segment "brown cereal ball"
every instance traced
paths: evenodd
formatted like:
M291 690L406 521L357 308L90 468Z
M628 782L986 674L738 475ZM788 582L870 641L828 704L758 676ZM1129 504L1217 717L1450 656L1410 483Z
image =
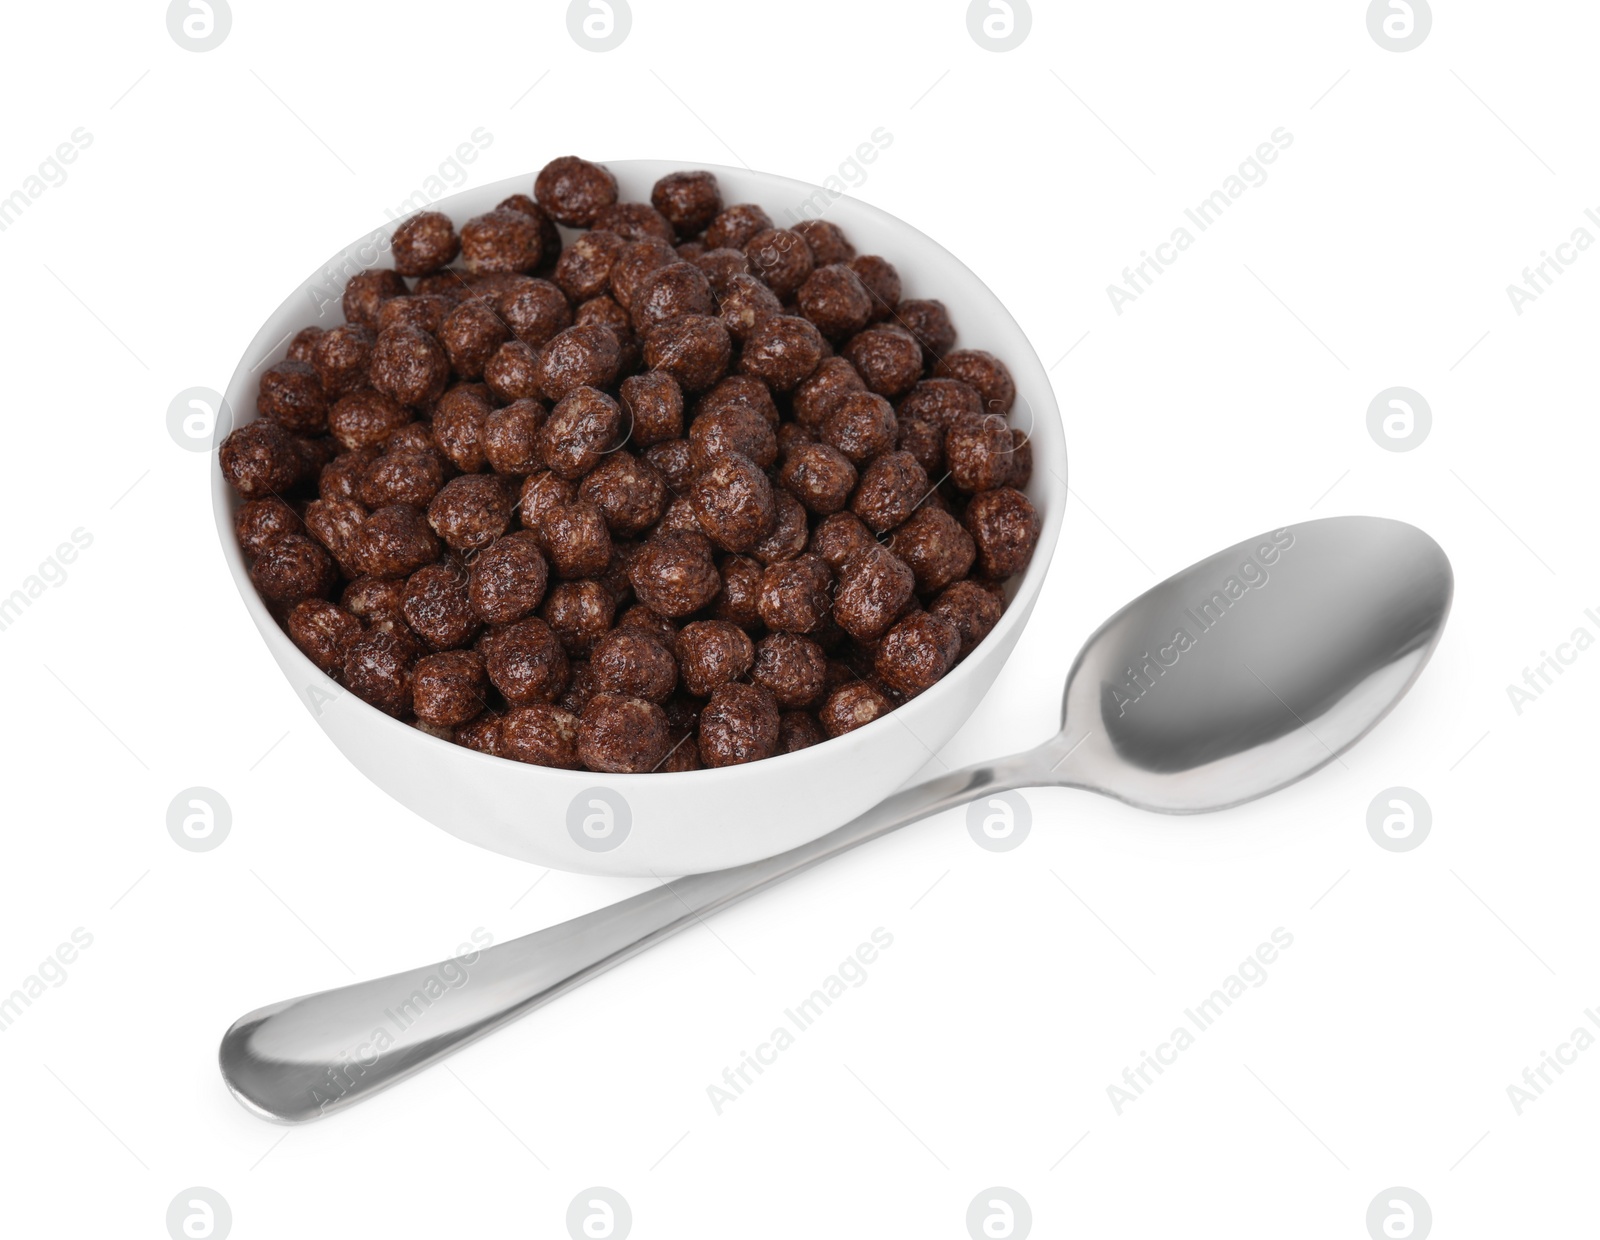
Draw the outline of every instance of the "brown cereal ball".
M867 392L866 386L852 364L843 357L827 357L812 375L800 383L794 390L791 402L793 416L796 422L814 432L818 431L829 414L850 395Z
M508 403L523 399L533 399L542 396L539 374L539 354L523 342L511 340L501 345L483 366L483 381L495 398Z
M854 681L835 689L818 713L819 724L830 738L836 738L872 722L893 709L893 703L879 690L866 682Z
M651 238L643 240L630 240L621 249L610 269L609 286L612 297L622 309L631 311L634 297L647 277L657 270L680 261L678 255L671 245L659 239Z
M629 565L629 579L639 599L659 614L672 618L687 616L709 604L721 589L722 580L713 561L710 541L702 534L689 531L671 531L659 534L646 541Z
M852 336L862 331L868 323L872 308L871 298L855 273L845 264L833 264L815 269L798 291L798 306L803 315L817 326L824 336L836 340Z
M422 276L434 273L448 266L460 254L461 242L448 215L436 211L424 211L406 219L396 228L392 241L394 268L401 276Z
M662 474L669 488L676 493L685 494L693 481L695 470L692 446L687 439L675 439L653 445L643 453L644 459Z
M1019 428L1012 428L1011 433L1013 442L1012 453L1012 466L1008 485L1017 490L1024 490L1031 479L1033 471L1033 452L1029 433Z
M740 361L740 372L758 377L775 391L787 392L815 371L822 361L826 347L820 333L812 323L798 316L776 315L761 321L747 337Z
M810 431L794 422L783 422L778 426L776 434L778 449L778 459L780 463L786 462L795 450L803 445L816 442L815 437Z
M564 578L596 577L605 572L612 559L613 547L603 512L595 503L581 499L571 503L552 506L539 520L538 534L549 561L557 576Z
M893 265L881 257L868 255L848 260L848 264L862 282L873 302L872 320L876 321L889 318L900 301L902 287L899 275Z
M371 463L361 477L358 487L358 495L362 504L373 509L399 503L425 507L445 483L445 467L438 454L430 450L389 451Z
M538 205L559 223L572 227L590 227L601 210L617 201L617 184L614 176L604 167L574 156L564 156L551 161L538 173L534 186L534 195Z
M296 483L317 483L323 469L342 452L342 445L330 436L324 435L314 437L292 436L300 458L300 468Z
M814 256L801 235L788 229L767 228L756 234L745 243L744 250L753 274L759 277L783 300L792 297L812 273L815 265Z
M680 243L675 247L678 256L686 261L695 261L707 251L703 242L698 239Z
M862 550L845 563L842 569L833 612L835 620L851 636L862 642L874 640L883 635L900 616L912 600L915 582L912 569L883 546L875 544Z
M727 208L718 214L707 227L704 238L706 244L710 249L727 248L742 250L756 234L773 227L773 221L760 206L753 204L737 204Z
M780 715L778 754L786 754L796 752L823 742L827 737L814 715L806 711L787 711Z
M715 457L699 470L691 491L691 497L701 529L718 546L727 551L747 552L771 529L776 519L776 505L771 484L761 467L740 452L726 451Z
M982 399L975 388L957 379L936 377L919 381L903 398L897 409L902 419L915 418L926 422L943 432L965 416L981 416L984 412Z
M953 348L956 340L956 333L943 302L935 299L911 299L900 302L895 314L896 320L916 338L921 346L925 365L930 367Z
M226 480L245 499L263 498L288 489L300 475L301 459L298 447L290 435L274 423L259 420L234 430L224 439L219 451L220 466Z
M959 657L964 658L983 640L999 621L1004 605L1002 598L972 581L962 580L949 585L929 606L928 613L948 621L957 629L960 639Z
M670 222L651 205L643 203L619 202L606 207L597 212L593 224L594 229L614 232L630 241L656 240L671 246L677 237Z
M736 625L724 620L710 620L690 623L677 635L676 651L685 689L692 695L708 697L721 685L735 681L750 671L755 658L755 648L749 636Z
M235 515L234 526L238 543L247 556L254 557L263 553L271 544L287 534L304 532L302 520L288 504L275 496L250 500L240 505Z
M540 611L540 616L556 635L570 658L586 657L599 639L611 628L615 610L615 596L599 580L562 581L552 587ZM566 709L581 709L569 704Z
M764 470L777 460L777 440L771 425L759 414L749 409L733 405L725 405L698 413L690 427L688 436L696 470L704 470L717 457L729 452L737 452L749 458Z
M396 504L374 511L361 526L351 553L354 560L364 573L379 577L405 577L439 557L440 544L421 509L412 505Z
M458 552L469 552L484 549L506 531L510 524L515 492L505 479L495 475L463 475L452 480L443 487L430 503L427 510L428 523L448 547Z
M774 489L776 518L771 529L750 550L752 555L766 565L794 559L805 551L810 533L807 512L803 505L784 489Z
M851 503L851 510L874 532L881 533L897 527L910 516L931 489L927 475L914 456L905 451L890 451L875 457L865 467Z
M329 427L334 437L348 450L376 447L385 442L389 436L411 420L411 415L401 403L387 395L369 389L351 393L338 399L329 411Z
M731 341L727 330L717 318L701 315L685 315L654 326L644 338L644 357L649 368L669 373L686 392L700 392L710 387L727 372L732 353Z
M411 707L413 688L413 667L419 652L411 638L405 634L382 629L371 629L345 644L341 680L359 699L397 718Z
M332 554L342 569L348 573L360 567L356 550L358 536L367 516L367 510L357 503L343 500L325 500L319 498L308 505L305 512L306 530Z
M660 772L669 773L699 770L704 768L695 735L687 731L673 730L668 733L672 742L667 755L656 768Z
M614 232L589 232L578 237L566 249L557 263L553 275L555 283L575 302L583 302L608 292L612 268L628 243Z
M659 520L666 507L668 492L666 482L654 467L625 450L619 450L607 456L580 484L578 495L596 504L613 534L627 537L641 534Z
M269 367L262 373L257 400L257 411L295 435L319 435L326 432L328 403L318 375L309 363L285 359Z
M421 567L408 578L401 612L411 629L436 650L452 649L467 644L481 628L481 622L471 607L468 594L468 572L459 562L449 560Z
M674 228L678 236L691 237L701 233L721 211L723 206L719 187L714 174L708 171L695 170L670 173L658 180L651 190L651 204Z
M823 519L812 532L810 551L822 557L837 573L855 555L869 546L877 545L874 537L857 516L848 512L840 512Z
M485 426L494 408L481 385L458 384L443 395L435 406L432 425L435 442L451 463L464 472L472 473L482 470L486 462L484 444Z
M572 310L563 291L549 281L531 278L525 285L501 294L494 303L497 314L515 338L537 349L573 323Z
M830 221L819 219L805 219L794 224L794 231L803 237L812 251L818 266L847 263L855 257L855 250L838 227Z
M258 592L270 602L289 607L309 598L325 598L336 584L337 574L333 560L322 546L303 535L287 534L267 547L251 566L250 576Z
M890 398L896 397L909 391L922 376L922 352L917 340L906 331L893 326L878 326L859 332L842 347L841 354L854 365L869 390Z
M627 311L611 296L602 294L579 303L572 322L576 325L596 325L610 328L619 339L632 336L632 325Z
M545 470L528 475L521 486L518 509L522 523L529 531L537 531L545 515L555 507L571 503L577 498L576 485Z
M779 471L779 483L811 512L824 516L841 511L849 500L858 478L857 470L848 458L838 449L823 443L800 443L792 449Z
M499 753L505 757L526 763L561 769L583 769L576 750L580 724L579 717L555 705L537 703L532 705L513 708L499 721Z
M960 490L968 493L986 491L1008 484L1012 472L1014 444L1010 428L997 416L978 416L966 415L950 426L945 435L944 453L951 481Z
M354 324L347 324L333 328L319 336L312 347L311 362L325 391L331 396L337 396L363 388L367 384L372 352L377 336L374 329Z
M479 644L489 680L512 706L554 701L565 688L568 676L567 656L559 639L551 627L539 618L528 617L507 626L491 629Z
M413 671L413 712L423 721L437 726L452 727L468 722L484 711L487 680L483 658L475 651L451 649L425 656L418 660Z
M342 309L346 322L376 329L380 304L388 298L405 295L408 290L400 275L390 269L372 269L358 273L347 282L342 297Z
M757 415L770 427L777 429L780 423L780 416L771 391L763 381L748 375L729 375L700 397L695 406L695 415L699 416L730 409L740 409Z
M286 359L311 363L316 342L324 333L324 329L316 326L309 326L298 331L291 340L286 351Z
M590 670L599 691L619 694L660 704L666 701L677 684L678 666L672 654L653 636L638 626L613 629L595 642L590 659Z
M666 717L660 705L615 693L599 692L589 702L582 713L578 735L577 752L584 766L593 771L607 773L644 773L655 769L665 757L671 744Z
M472 287L483 278L462 268L448 267L439 271L417 278L412 288L415 294L437 294L458 302L468 295Z
M825 418L819 431L821 440L839 451L859 468L872 458L893 448L898 428L893 408L883 396L863 391L847 395Z
M568 687L556 701L556 705L563 710L580 715L596 692L587 658L571 661Z
M450 363L445 350L433 336L417 328L399 327L381 332L374 347L370 367L370 378L374 389L403 405L421 408L431 404L445 391L450 372Z
M764 566L754 558L738 555L724 557L720 571L721 584L713 605L713 614L717 619L729 621L749 633L756 633L764 628L759 608Z
M492 711L486 711L455 730L455 742L463 747L492 756L501 756L501 729L502 717Z
M616 336L610 329L593 324L565 329L551 339L539 355L537 366L538 385L545 399L556 403L580 387L607 388L615 381L620 367L620 347Z
M732 337L743 342L762 323L783 313L782 303L773 291L753 275L735 273L728 277L724 287L718 294L718 314L721 322Z
M579 386L559 399L539 432L539 451L545 467L559 476L571 480L581 478L597 465L617 440L622 422L621 410L615 401L594 387Z
M768 565L763 572L759 604L760 617L768 628L779 632L812 633L822 626L834 603L832 591L833 574L826 562L816 555L804 555L792 560Z
M976 544L978 571L990 579L1002 579L1022 570L1026 565L1039 538L1041 523L1039 515L1027 496L1009 487L1000 487L976 495L967 506L965 523Z
M944 433L932 424L918 418L901 415L898 420L896 446L912 455L930 478L944 479L945 474Z
M733 682L718 686L700 713L698 741L701 757L707 766L714 768L745 763L769 757L776 753L779 736L779 710L772 693L762 686Z
M458 305L448 314L439 328L438 339L444 347L452 369L459 377L474 380L483 376L486 366L497 351L510 337L510 329L490 304L480 300L469 300Z
M908 616L889 630L878 647L874 662L875 672L888 686L909 696L923 692L943 677L957 661L961 647L961 636L953 622L923 610Z
M636 448L644 449L682 436L684 404L682 390L675 379L665 371L653 371L645 374L631 376L623 381L619 390L620 403L626 415L627 438Z
M342 664L345 647L362 633L361 621L345 609L321 598L310 598L300 602L290 612L287 619L287 629L296 646L322 671L331 673Z
M540 468L541 460L539 437L547 413L540 403L531 399L521 399L492 412L484 420L480 434L482 452L489 466L498 473L517 476L530 475Z
M437 294L392 297L383 302L379 312L377 326L380 331L399 326L411 326L436 335L455 305L451 299Z
M984 413L1003 416L1009 413L1015 401L1016 393L1014 381L1005 363L987 351L976 349L964 349L950 352L938 362L934 372L936 377L955 379L966 383L977 391L982 401Z
M691 498L686 494L682 495L674 494L656 527L656 532L677 531L687 531L700 532L699 522Z
M340 606L370 626L390 625L401 620L404 589L404 579L361 576L350 583L341 595Z
M532 199L526 195L514 194L497 205L497 209L509 209L518 211L533 218L538 229L540 242L539 270L549 272L560 258L563 246L562 238L554 220Z
M537 538L531 531L520 531L501 537L471 562L468 586L468 600L474 615L487 623L503 625L513 623L533 611L543 599L548 585L548 566Z
M443 459L434 436L431 422L418 419L410 422L393 432L384 440L381 450L384 455L426 450Z
M752 674L754 680L772 692L779 706L788 709L808 707L820 701L826 687L827 659L822 647L810 638L791 632L774 632L763 638L757 646Z
M749 262L742 250L723 248L719 249L707 249L691 259L706 275L714 295L720 300L725 295L734 276L751 274ZM679 251L681 258L684 247L680 246Z
M917 592L924 595L936 593L967 575L975 559L976 546L971 536L952 515L932 506L923 506L895 531L888 544L891 551L910 566L915 576Z
M616 621L616 628L637 627L652 635L669 650L675 650L679 629L674 621L657 613L643 603L633 603Z
M634 329L642 334L655 325L682 314L710 315L715 308L710 284L701 269L692 263L677 261L654 269L641 279L632 294L628 307Z
M541 255L541 243L538 225L531 217L512 209L498 208L469 220L460 231L461 252L468 269L476 273L527 272L538 266Z

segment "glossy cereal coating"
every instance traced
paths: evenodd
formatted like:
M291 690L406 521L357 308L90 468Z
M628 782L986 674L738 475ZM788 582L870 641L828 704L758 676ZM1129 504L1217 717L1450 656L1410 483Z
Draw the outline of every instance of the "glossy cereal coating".
M498 753L520 762L562 769L582 769L577 747L580 722L578 716L556 705L539 703L510 709L498 722Z
M484 658L488 679L509 704L519 705L553 701L565 688L568 676L567 656L554 631L541 618L527 617L513 624L488 630L477 648Z
M343 608L322 598L310 598L301 601L290 611L286 621L287 631L297 647L322 671L331 672L343 662L345 647L362 633L362 621Z
M622 237L610 232L590 232L582 235L564 250L553 272L554 282L575 302L585 301L609 292L612 269L628 244Z
M838 450L856 466L863 466L874 457L892 449L898 430L894 409L884 397L865 391L848 394L824 419L818 433L821 440Z
M717 294L718 318L731 338L742 342L748 339L762 323L783 313L783 305L775 293L752 274L734 273L727 278L724 286Z
M925 366L932 366L955 346L956 333L945 304L937 299L908 299L900 302L895 311L895 321L912 333L921 346Z
M413 505L395 504L371 513L362 524L354 542L351 554L362 573L380 577L404 577L438 557L441 546L423 511Z
M454 560L445 560L419 569L408 578L402 605L402 613L408 625L427 645L436 650L453 649L467 644L481 630L482 622L471 607L468 595L468 572L462 564Z
M651 369L664 371L677 381L684 392L695 393L709 388L726 373L732 356L732 343L727 329L718 319L705 315L682 315L653 327L644 337L644 360Z
M659 241L671 247L676 238L673 226L655 208L646 203L618 202L603 208L596 213L593 223L594 229L614 232L630 241Z
M359 573L361 565L356 552L357 540L368 515L367 509L353 500L319 499L310 502L306 507L304 517L306 531L331 554L346 574Z
M510 527L515 491L507 479L494 475L464 475L448 482L428 505L427 516L430 525L447 546L458 552L474 552L487 548Z
M986 578L1003 579L1021 571L1026 565L1038 540L1041 528L1040 516L1025 495L1009 487L1001 487L976 495L966 508L965 523L976 544L978 569Z
M709 249L729 248L743 250L749 241L760 232L773 227L773 221L764 209L754 204L735 204L720 212L707 227L704 238Z
M617 184L614 176L602 166L574 156L563 156L550 162L539 173L534 184L534 196L539 206L559 223L572 227L589 227L601 209L617 201Z
M963 415L945 432L944 455L951 481L958 490L969 493L986 491L1008 484L1012 474L1014 443L1010 428L999 417Z
M552 586L539 612L540 617L558 637L564 651L572 658L587 658L596 641L612 628L615 611L615 597L601 582L591 579L558 582Z
M819 723L829 738L836 738L874 721L893 709L893 704L883 692L863 681L853 681L834 690L818 712Z
M931 687L949 671L959 657L961 646L960 633L951 620L923 611L911 614L890 629L879 646L874 662L874 670L888 686L909 696L920 693Z
M276 540L256 559L251 569L252 581L259 593L271 603L289 607L309 598L324 598L337 582L335 566L327 551L308 537L290 533Z
M371 269L355 274L347 283L342 295L342 309L346 322L373 329L377 329L379 309L383 300L406 294L408 289L401 277L392 269Z
M402 276L412 277L428 275L447 267L460 253L461 243L450 217L438 211L424 211L410 217L398 226L392 239L394 270Z
M671 375L659 370L624 378L619 389L619 400L625 414L624 424L629 443L640 449L679 438L683 430L684 403L682 390Z
M871 641L883 635L911 602L915 581L913 570L881 544L863 549L847 561L841 571L833 617L843 629L859 641Z
M235 429L224 440L219 451L220 466L227 481L245 499L257 499L279 494L292 486L300 474L300 459L298 449L289 434L272 422L258 421Z
M777 751L779 735L779 711L774 695L763 686L736 682L719 685L701 712L699 724L699 746L701 758L709 768L741 764L773 756Z
M575 482L595 469L615 443L622 425L622 412L617 402L596 387L578 386L563 395L553 407L539 434L540 455L544 467L564 479Z
M665 480L653 466L623 448L608 454L579 484L578 495L599 507L612 534L625 537L641 534L654 526L664 512L669 492Z
M326 433L328 402L317 373L310 363L285 359L264 370L261 375L257 404L258 412L292 434L301 435L318 435Z
M677 234L682 237L692 237L702 232L722 210L722 197L715 176L707 171L684 171L667 174L657 181L651 190L651 202L654 208L671 223Z
M665 758L671 743L665 714L658 704L614 693L598 692L590 699L581 716L577 747L579 758L589 770L607 773L643 773L653 770Z
M976 546L970 534L953 516L935 507L923 506L893 532L888 544L891 551L913 570L917 592L925 595L935 593L967 576L976 558Z
M418 719L437 726L454 727L477 717L485 708L487 678L482 656L473 651L452 649L424 656L418 660L413 670L413 709Z
M639 599L661 615L674 618L687 616L709 604L721 588L722 582L712 558L711 544L703 534L687 531L675 531L656 535L647 541L630 565L629 579Z
M864 329L869 320L872 308L871 298L855 273L845 264L833 264L817 268L798 289L797 302L800 310L828 339L837 340L852 336Z
M767 635L757 644L752 674L754 680L772 692L778 704L785 709L809 707L820 703L826 688L827 659L822 647L806 636L789 632L775 632Z
M1014 381L1005 363L987 351L974 349L952 351L939 361L934 371L935 377L955 379L966 383L977 391L983 403L983 412L1005 417L1014 405L1016 393Z
M814 271L815 264L814 255L802 236L790 230L768 228L752 236L743 248L752 272L765 283L782 299L790 299Z
M242 503L235 515L234 529L242 550L250 557L259 556L275 541L287 534L304 532L303 520L287 503L274 495Z
M380 332L392 327L403 326L415 327L437 336L445 320L455 308L455 303L447 297L436 294L398 296L384 301L380 307L377 326Z
M540 468L542 463L539 436L546 419L546 409L538 401L525 398L493 410L483 421L479 436L486 464L497 473L510 476L527 476Z
M655 271L681 260L670 244L658 238L626 240L611 266L608 283L612 297L622 309L631 313L635 294Z
M902 451L889 451L875 457L863 469L851 503L851 510L875 533L886 533L908 520L932 488L927 475L912 453Z
M540 354L522 341L509 340L499 346L483 365L482 377L485 385L494 397L507 403L522 399L536 399L543 395L539 379Z
M719 686L739 679L750 671L755 657L755 648L748 635L735 624L723 619L691 622L677 635L675 646L684 689L697 697L709 697Z
M901 297L902 286L898 271L891 263L879 256L865 255L848 259L848 264L861 281L873 302L872 317L873 321L890 318Z
M469 270L475 273L506 273L530 271L538 265L541 255L541 240L537 222L524 213L506 208L498 208L468 221L461 229L461 254Z
M402 717L412 705L413 670L419 651L414 641L406 634L382 628L373 628L348 642L344 649L341 680L357 697L392 716Z
M855 250L839 227L830 221L819 219L806 219L795 223L794 229L808 244L818 266L847 263L855 257Z
M823 627L833 607L833 572L820 556L807 555L766 566L762 575L758 606L761 620L770 629L781 632L812 633Z
M828 738L814 715L805 711L786 711L780 715L778 754L792 753L821 743Z
M612 559L613 546L604 514L598 505L588 500L580 499L569 503L553 505L541 518L538 533L551 567L558 577L571 579L597 576L605 572Z
M815 371L822 361L827 346L816 326L806 319L791 315L774 315L759 322L745 340L740 359L740 372L761 379L774 391L788 392Z
M818 432L829 415L851 395L866 392L865 384L852 364L841 356L826 357L811 375L795 387L791 399L792 413L796 423L814 432Z
M857 370L869 390L885 397L895 398L909 391L921 377L923 368L921 346L909 332L892 325L880 325L864 330L847 340L840 352Z
M627 307L634 330L642 334L657 324L683 314L709 315L715 310L715 305L709 281L699 267L685 261L677 261L652 270L637 285Z
M312 346L310 361L317 374L326 393L332 398L366 387L372 351L377 335L374 329L346 322L319 335Z
M514 337L535 348L542 346L560 332L573 325L573 313L565 294L554 284L542 279L530 279L526 284L501 294L494 302L495 312Z
M638 698L658 704L665 702L677 686L679 669L673 654L653 635L639 625L613 628L596 641L590 654L590 671L598 690Z
M373 350L370 366L370 380L375 390L403 405L419 408L429 405L444 393L450 374L450 362L447 354L435 337L419 329L401 326L380 332Z

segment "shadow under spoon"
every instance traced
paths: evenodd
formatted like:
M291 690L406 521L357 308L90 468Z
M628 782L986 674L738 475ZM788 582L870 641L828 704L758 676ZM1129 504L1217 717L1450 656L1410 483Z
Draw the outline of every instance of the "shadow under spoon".
M1167 579L1116 613L1086 643L1067 678L1061 732L1035 749L951 772L897 792L863 815L803 846L736 868L682 877L629 899L469 956L264 1007L239 1019L221 1040L220 1063L227 1086L248 1109L269 1120L301 1123L349 1106L452 1053L724 907L906 824L989 793L1030 786L1080 787L1156 812L1189 813L1220 809L1264 795L1315 772L1367 733L1406 693L1435 649L1448 614L1454 585L1450 565L1439 544L1411 525L1377 517L1337 517L1282 528L1228 548Z

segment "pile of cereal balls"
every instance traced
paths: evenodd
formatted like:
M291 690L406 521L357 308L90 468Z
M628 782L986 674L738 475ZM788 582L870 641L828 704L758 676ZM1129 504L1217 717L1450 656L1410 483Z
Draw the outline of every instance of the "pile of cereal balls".
M544 167L532 187L460 227L433 210L407 217L392 237L393 268L362 271L344 289L342 326L304 329L260 379L257 419L226 436L219 465L241 499L235 527L256 587L302 652L360 699L437 737L506 759L597 772L683 771L742 763L799 750L865 725L935 684L991 631L1004 607L1002 583L1027 565L1041 522L1023 491L1032 470L1027 436L1008 422L1016 391L1005 363L983 350L963 349L941 301L902 299L898 272L882 257L859 255L833 223L811 218L782 229L756 204L725 205L712 173L686 170L662 177L646 202L619 202L616 180L603 166L566 156Z

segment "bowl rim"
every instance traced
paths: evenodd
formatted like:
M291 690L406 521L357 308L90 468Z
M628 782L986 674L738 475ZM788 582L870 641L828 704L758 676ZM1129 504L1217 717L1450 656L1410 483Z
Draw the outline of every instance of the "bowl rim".
M857 747L885 734L892 723L905 728L921 743L921 738L902 715L926 711L926 703L953 695L961 685L979 674L980 652L1007 642L1026 625L1054 559L1068 495L1065 429L1049 374L1019 322L983 279L937 240L892 213L860 199L779 174L700 161L625 159L598 162L610 170L653 181L671 171L703 170L714 173L722 185L754 179L766 190L788 190L796 203L809 201L819 192L831 195L829 210L847 202L846 214L862 215L890 231L908 233L989 296L990 334L1009 335L1017 346L1002 359L1015 377L1021 368L1033 373L1027 401L1034 422L1027 439L1035 451L1034 478L1054 502L1042 506L1040 536L1026 569L1008 580L1007 605L992 631L937 684L862 727L805 748L750 763L694 770L614 773L546 767L489 754L436 737L361 700L312 662L282 629L255 588L235 533L233 515L241 500L227 484L214 460L225 434L256 419L253 393L257 374L299 329L274 333L272 325L297 297L329 282L330 273L346 271L365 244L379 245L378 253L358 269L378 266L397 227L416 212L395 216L342 247L305 277L272 309L239 358L223 395L229 414L216 417L209 459L214 516L226 566L249 616L266 640L299 661L301 673L334 697L352 697L375 727L392 731L396 745L419 742L443 756L479 763L510 778L536 781L553 776L586 776L621 790L648 780L651 787L674 787L690 793L743 776L752 767L775 772L774 763L784 763L784 771L843 758L849 741ZM455 221L461 200L470 198L488 203L530 190L532 172L477 186L467 186L427 203L417 211L443 211ZM247 404L230 398L243 391L247 384L252 397ZM1035 435L1042 424L1047 428L1043 454ZM561 226L564 243L581 231ZM940 750L922 743L932 761ZM920 284L926 270L916 270L912 282Z

